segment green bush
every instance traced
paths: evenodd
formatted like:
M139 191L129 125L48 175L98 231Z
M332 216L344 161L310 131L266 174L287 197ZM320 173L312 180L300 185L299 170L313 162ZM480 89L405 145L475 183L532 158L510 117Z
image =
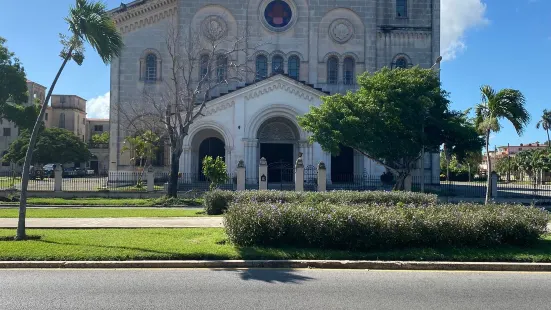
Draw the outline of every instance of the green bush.
M360 250L364 251L379 248L391 248L411 246L486 246L500 244L526 244L536 241L545 233L549 217L548 212L542 209L517 205L492 205L484 206L472 204L412 206L413 205L393 206L375 204L351 206L337 205L326 203L233 203L225 215L225 228L230 240L238 246L277 246L310 247L330 249Z
M220 191L213 191L205 194L204 206L207 213L212 212L218 212L211 215L218 215L223 213L232 202L255 202L259 203L263 202L284 203L309 202L318 203L325 202L348 205L378 203L384 205L408 204L423 205L431 205L437 203L437 195L408 192L362 191L364 192L352 191L307 192L283 191L240 191L236 192ZM218 204L215 206L211 205L214 203Z

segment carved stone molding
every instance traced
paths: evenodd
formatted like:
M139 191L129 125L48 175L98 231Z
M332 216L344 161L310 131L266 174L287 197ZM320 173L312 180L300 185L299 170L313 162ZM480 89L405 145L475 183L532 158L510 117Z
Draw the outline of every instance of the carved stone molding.
M297 97L305 99L309 101L314 101L314 96L309 94L302 90L296 88L296 87L280 82L275 82L272 84L270 84L260 89L253 90L245 95L245 99L250 100L279 89L281 89L297 96Z
M232 107L235 105L235 101L224 101L226 102L221 102L216 104L212 106L208 106L207 102L207 107L203 110L202 115L197 118L198 119L208 116L212 115L218 112Z
M336 43L343 44L349 41L353 37L354 33L354 27L352 23L346 19L336 19L330 24L329 29L329 35Z
M387 32L379 31L377 34L378 37L382 39L382 38L401 39L414 40L418 40L429 39L431 35L431 32L421 31L399 31Z
M269 141L288 141L296 139L295 135L290 127L286 124L282 122L271 122L263 126L259 134L259 139Z
M124 34L138 29L148 25L153 24L177 14L177 0L158 0L154 1L149 1L137 6L123 9L122 8L111 13L112 17L120 32Z
M208 39L216 41L221 39L227 35L228 28L225 20L219 16L212 15L205 18L201 23L201 27L202 35Z

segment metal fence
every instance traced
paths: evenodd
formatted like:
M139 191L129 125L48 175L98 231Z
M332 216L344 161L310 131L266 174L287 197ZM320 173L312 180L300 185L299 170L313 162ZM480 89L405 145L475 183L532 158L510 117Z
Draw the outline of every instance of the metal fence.
M54 191L54 179L48 175L44 175L36 175L31 177L28 184L28 191ZM14 189L21 190L21 173L13 171L6 171L4 172L0 172L0 190Z

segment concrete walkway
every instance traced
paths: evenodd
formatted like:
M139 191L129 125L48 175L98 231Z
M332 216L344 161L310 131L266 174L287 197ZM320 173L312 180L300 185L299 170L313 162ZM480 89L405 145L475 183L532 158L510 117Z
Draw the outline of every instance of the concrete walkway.
M166 217L164 218L26 218L26 228L196 228L223 227L223 217ZM0 228L17 228L17 218L0 218Z

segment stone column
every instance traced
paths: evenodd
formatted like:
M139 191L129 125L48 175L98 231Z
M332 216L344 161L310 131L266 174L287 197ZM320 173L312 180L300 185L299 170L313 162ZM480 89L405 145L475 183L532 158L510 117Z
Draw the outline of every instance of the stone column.
M496 172L494 171L492 171L491 176L491 197L493 198L497 198L498 196L498 176Z
M256 177L257 173L257 168L256 168L258 165L257 160L257 156L258 140L256 139L248 139L244 141L245 147L245 166L250 168L246 170L246 178L252 179Z
M61 165L57 164L54 169L54 190L55 192L59 192L62 191L62 181L63 183L62 170Z
M259 185L259 190L267 190L268 178L268 172L267 161L266 160L263 156L260 160L258 177Z
M152 168L150 167L147 172L147 177L146 175L147 181L147 191L150 192L154 192L154 173Z
M331 168L331 153L327 152L325 152L323 153L325 158L326 168L327 181L330 185L332 183Z
M327 173L325 164L322 160L318 165L318 177L317 182L318 186L317 190L320 192L325 192L326 190L327 180L326 173L326 171Z
M296 162L295 169L295 191L300 192L304 191L304 166L302 157L299 157Z
M245 189L245 181L246 183L245 177L246 173L244 161L242 160L240 160L237 167L237 186L236 190L239 191L244 191Z

